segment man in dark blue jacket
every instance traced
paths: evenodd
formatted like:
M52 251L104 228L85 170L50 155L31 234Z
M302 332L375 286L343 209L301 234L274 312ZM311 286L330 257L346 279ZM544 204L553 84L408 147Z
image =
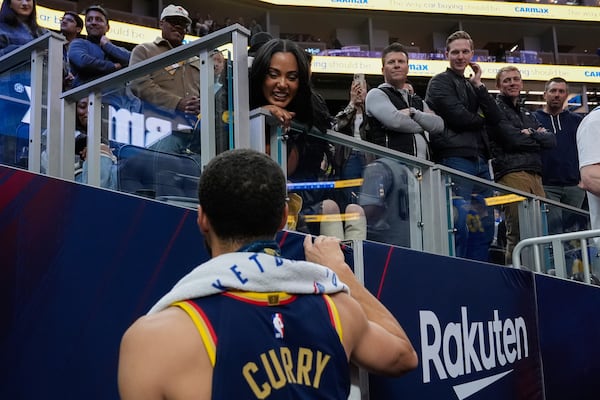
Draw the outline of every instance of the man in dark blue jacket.
M121 69L129 65L130 52L124 48L115 45L105 36L109 29L109 24L108 15L105 9L100 6L95 5L87 8L85 12L85 23L87 34L87 39L77 39L73 40L69 48L68 54L70 66L75 77L72 86L75 87Z
M540 196L545 196L542 184L542 170L541 149L554 147L556 143L555 135L543 128L535 118L533 114L524 108L520 101L520 93L523 88L520 70L513 66L507 66L500 69L496 76L496 85L500 92L495 102L504 116L498 125L490 126L489 132L493 158L492 163L495 181L522 191ZM518 208L518 203L507 204L504 208L507 233L506 264L512 264L512 249L520 239Z
M576 138L576 132L582 120L581 116L566 109L565 104L569 93L568 84L563 78L555 77L546 82L544 96L546 103L542 109L536 111L534 115L542 125L556 136L557 147L542 151L542 178L545 192L547 198L580 208L584 202L585 191L578 186L580 181L579 166ZM563 221L562 210L556 207L549 206L548 219L548 229L550 234L562 233L565 228Z
M440 163L455 169L487 180L491 179L488 163L490 154L488 137L486 131L486 124L496 125L501 117L497 106L481 80L482 71L480 65L470 61L474 54L473 42L468 32L458 31L449 36L446 41L446 56L450 65L447 70L433 77L429 82L426 94L426 101L432 110L444 120L445 128L441 134L430 134L430 142L434 159ZM493 217L491 211L469 217L472 222L465 226L465 216L473 204L473 195L491 196L491 190L474 190L473 182L465 181L455 184L455 206L458 211L456 225L456 255L487 262L487 247L493 239ZM477 236L477 250L468 243ZM468 66L473 71L467 79L464 74Z

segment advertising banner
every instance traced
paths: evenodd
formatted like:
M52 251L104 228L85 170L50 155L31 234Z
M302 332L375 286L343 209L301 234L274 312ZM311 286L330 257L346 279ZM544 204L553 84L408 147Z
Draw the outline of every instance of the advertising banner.
M371 10L394 11L462 15L497 16L501 17L546 19L584 21L597 21L600 16L600 8L575 5L571 6L563 5L522 3L495 1L448 0L261 0L262 2L277 5L336 8L363 10Z
M461 259L444 257L406 249L364 242L365 286L382 301L399 320L419 355L419 368L398 379L370 376L369 391L372 399L401 399L537 400L542 400L542 377L536 319L535 296L532 273Z

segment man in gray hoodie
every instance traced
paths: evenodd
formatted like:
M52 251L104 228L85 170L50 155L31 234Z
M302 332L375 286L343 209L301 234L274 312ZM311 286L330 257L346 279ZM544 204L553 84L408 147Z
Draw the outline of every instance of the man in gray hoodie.
M535 112L535 116L546 129L556 135L556 147L542 150L542 181L547 198L576 207L581 207L584 200L585 192L578 186L580 181L579 166L576 138L576 132L583 117L566 109L565 105L569 92L568 84L563 78L553 77L545 84L544 99L546 103L543 108ZM550 234L561 233L564 231L562 210L555 207L550 206L548 216L548 228Z

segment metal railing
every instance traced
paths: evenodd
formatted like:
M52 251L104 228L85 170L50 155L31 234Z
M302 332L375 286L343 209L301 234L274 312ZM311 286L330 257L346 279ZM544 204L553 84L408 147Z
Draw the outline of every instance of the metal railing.
M514 267L519 268L523 267L521 256L524 250L531 247L533 254L533 271L540 273L546 272L542 268L545 264L541 246L547 244L552 244L555 270L556 277L568 278L566 267L564 247L563 244L568 241L579 240L583 273L583 281L588 284L591 283L591 275L590 260L587 241L589 239L600 237L600 230L585 230L587 231L572 232L553 235L542 237L529 238L521 241L515 246L513 253L513 263Z
M44 120L48 136L47 146L50 156L48 166L48 174L58 177L59 167L58 162L61 149L60 132L60 102L50 100L58 99L62 90L62 53L65 40L63 36L53 32L49 32L10 53L0 57L0 76L24 63L30 63L31 69L30 92L28 169L39 173L40 169L42 128ZM43 98L49 99L45 105Z

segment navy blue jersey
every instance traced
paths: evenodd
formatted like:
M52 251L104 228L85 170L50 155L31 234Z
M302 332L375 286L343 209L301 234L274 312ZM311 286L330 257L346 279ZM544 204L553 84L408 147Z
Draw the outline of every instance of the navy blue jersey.
M347 399L350 386L349 368L346 354L341 341L342 333L337 310L332 300L327 295L304 295L298 296L281 293L226 292L222 294L175 303L189 314L199 331L214 369L212 383L212 399Z

